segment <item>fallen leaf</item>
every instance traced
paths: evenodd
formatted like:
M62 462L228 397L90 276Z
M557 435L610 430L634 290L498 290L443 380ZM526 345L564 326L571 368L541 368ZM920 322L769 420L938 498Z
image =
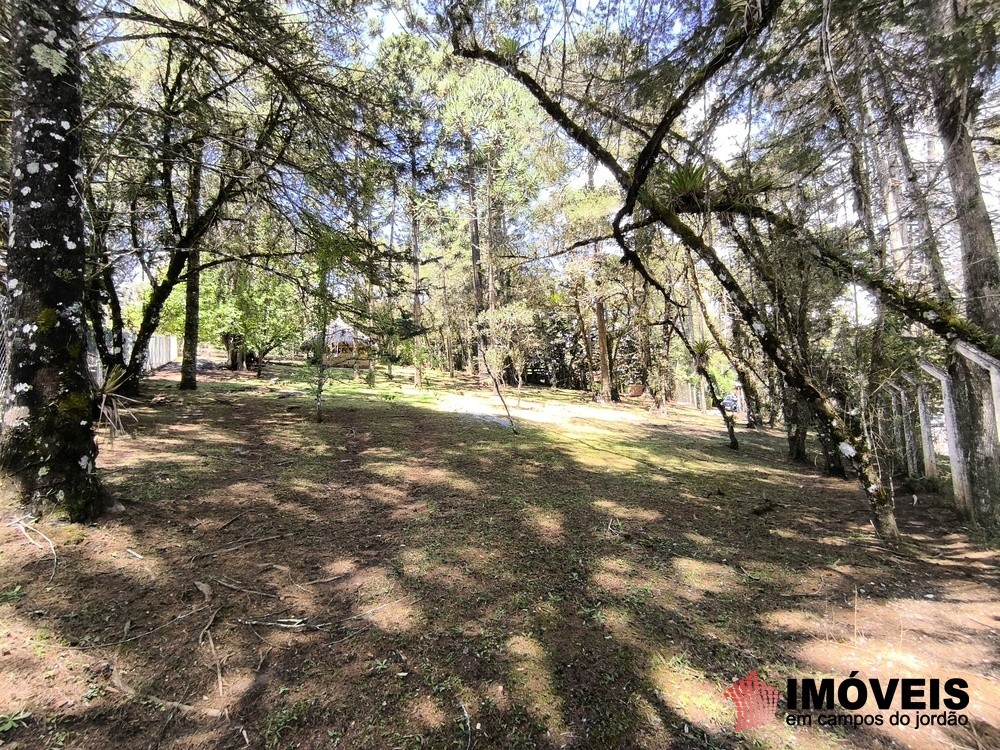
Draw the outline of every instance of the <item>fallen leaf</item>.
M205 597L205 602L210 602L213 592L212 587L206 583L195 581L194 584L198 589Z

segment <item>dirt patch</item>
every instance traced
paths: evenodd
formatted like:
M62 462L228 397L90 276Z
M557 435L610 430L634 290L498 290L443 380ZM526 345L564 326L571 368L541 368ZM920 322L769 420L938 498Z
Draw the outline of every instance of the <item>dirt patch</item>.
M102 445L100 471L126 512L86 528L43 522L34 526L55 545L57 566L43 537L13 523L0 527L0 719L31 713L0 732L0 741L23 748L561 748L1000 747L997 649L1000 611L995 553L978 547L940 499L929 496L899 509L908 549L892 555L875 543L856 487L785 462L778 434L742 434L740 453L729 452L717 421L681 408L656 416L637 408L579 404L569 393L527 389L515 414L520 434L465 415L499 416L493 396L427 376L432 388L419 392L386 382L371 390L343 378L334 385L324 424L311 422L308 385L293 367L267 370L264 380L209 370L195 394L180 394L170 372L147 381L133 436ZM751 669L780 689L791 676L962 677L970 683L969 727L906 729L790 728L778 722L737 736L734 709L721 693ZM20 516L7 500L4 524Z

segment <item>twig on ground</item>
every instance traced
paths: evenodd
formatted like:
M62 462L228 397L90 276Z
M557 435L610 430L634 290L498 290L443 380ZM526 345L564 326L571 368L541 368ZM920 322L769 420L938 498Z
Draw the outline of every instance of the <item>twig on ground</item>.
M216 578L216 582L220 585L229 589L255 595L278 599L280 597L274 594L249 589L238 586Z
M350 621L362 618L405 600L411 597L404 597L341 620L314 624L309 623L306 618L290 618L268 621L244 619L240 618L238 622L250 626L263 626L296 631L325 631L332 626L341 625ZM417 598L410 603L415 603L421 599Z
M191 713L201 713L214 718L225 718L224 712L216 709L194 706L178 702L163 699L147 694L142 694L124 682L119 674L117 666L112 669L111 681L113 686L132 699L147 700L167 708L173 708L185 715Z
M259 656L259 660L254 672L259 672L267 656L270 653L271 649L270 647L266 652L260 652Z
M220 606L213 611L208 620L208 621L199 634L198 642L201 646L205 637L213 624L218 613L222 607Z
M210 646L215 664L220 700L223 706L223 714L228 719L229 717L228 710L225 706L226 702L225 699L224 686L221 671L221 663L216 650L210 629L207 634L207 638Z
M138 640L167 627L181 620L203 611L208 608L203 606L189 612L176 616L169 621L157 627L138 635L112 642L95 644L90 644L79 646L69 647L78 650L87 650L120 645Z
M465 721L465 725L467 736L467 750L471 747L472 736L471 733L471 720L465 704L460 699L459 704L462 709Z
M348 574L341 574L339 575L320 579L316 579L309 581L305 582L303 585L307 586L335 581L345 577Z
M239 618L238 622L250 626L263 626L294 630L320 630L334 623L328 623L317 625L311 625L303 618L292 618L273 621L263 621Z
M37 547L44 550L43 546L29 536L28 531L29 530L43 538L47 542L53 558L52 568L52 572L49 579L49 584L54 579L57 569L58 560L54 544L50 538L33 526L31 522L36 520L33 516L29 515L14 519L6 526L18 529L27 540L28 542Z
M212 551L202 553L192 556L191 562L201 558L220 554L237 550L250 545L289 537L294 535L295 532L287 532L289 533L256 538L245 538L232 545Z
M242 517L248 514L250 511L245 511L240 513L232 518L217 529L217 532L220 532L229 526L237 520Z

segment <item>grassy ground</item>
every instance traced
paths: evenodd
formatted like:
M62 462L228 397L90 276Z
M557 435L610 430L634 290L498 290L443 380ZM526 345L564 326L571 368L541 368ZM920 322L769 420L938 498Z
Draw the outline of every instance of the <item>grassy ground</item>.
M495 396L438 374L419 392L398 379L369 388L341 372L328 390L326 420L314 423L306 369L271 365L260 379L221 372L206 375L196 394L180 394L172 373L149 380L129 436L103 445L99 466L124 511L88 528L43 522L33 527L53 541L56 558L41 535L15 524L19 512L7 502L0 538L0 742L23 748L676 748L1000 748L997 637L1000 609L995 553L979 549L933 496L900 502L900 523L911 544L893 555L876 544L857 488L786 462L779 433L741 434L742 450L730 452L718 419L675 407L655 416L638 404L601 407L570 391L525 390L511 432ZM739 735L723 690L752 669L780 690L792 676L965 677L970 683L969 727L902 729L790 728L779 722Z

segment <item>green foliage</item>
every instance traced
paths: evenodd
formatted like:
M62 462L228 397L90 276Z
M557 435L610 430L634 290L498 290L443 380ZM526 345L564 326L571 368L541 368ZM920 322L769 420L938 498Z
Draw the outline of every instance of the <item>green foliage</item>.
M696 165L688 163L680 165L666 174L663 179L665 189L671 197L677 198L698 193L704 190L706 186L706 171L704 165Z
M18 585L0 593L0 603L8 603L17 601L23 597L24 593L21 585Z
M509 357L515 378L520 382L526 362L529 349L535 341L534 332L535 314L524 301L516 301L492 310L483 311L479 316L479 322L488 332L489 347L485 353L490 369L496 377L501 378Z
M499 55L509 60L516 60L519 50L519 45L515 39L508 37L501 37L498 41L498 46L497 51Z
M8 714L0 714L0 735L22 726L25 726L27 720L32 716L31 712L22 709Z
M703 359L708 357L711 351L711 344L706 340L699 340L692 343L692 347L695 357L699 359Z

